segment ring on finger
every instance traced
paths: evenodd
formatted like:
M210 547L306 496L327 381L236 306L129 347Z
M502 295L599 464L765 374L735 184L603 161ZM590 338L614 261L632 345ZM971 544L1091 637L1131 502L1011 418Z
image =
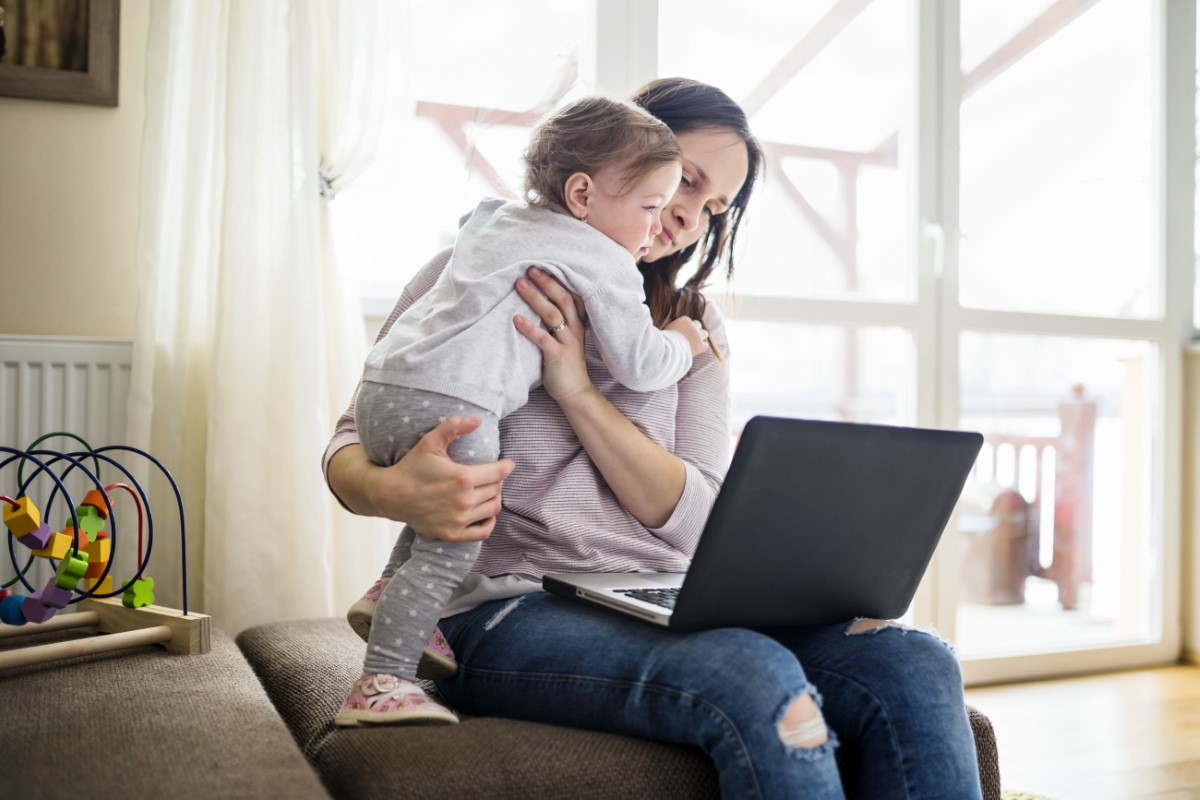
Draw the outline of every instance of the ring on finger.
M549 329L551 333L558 333L566 327L567 323L564 317L560 323L554 326Z

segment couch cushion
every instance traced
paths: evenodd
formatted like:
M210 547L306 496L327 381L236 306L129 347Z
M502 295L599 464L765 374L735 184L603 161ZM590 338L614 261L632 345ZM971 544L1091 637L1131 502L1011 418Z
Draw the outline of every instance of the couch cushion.
M342 619L271 623L244 631L237 640L301 747L321 773L330 792L340 798L444 798L448 796L608 798L643 797L676 798L718 797L714 765L699 750L613 735L503 719L466 717L458 726L336 729L331 721L360 672L365 646ZM995 743L987 717L969 708L984 776L984 797L991 800L1000 798L998 770L988 771L984 764L997 765ZM852 763L857 754L844 747L838 750L839 763Z
M0 670L0 708L4 709L3 765L0 769L0 797L45 799L95 797L303 798L329 800L317 775L301 754L252 671L231 638L213 629L211 652L201 655L173 655L157 645ZM65 632L0 640L0 649L78 638L85 633Z
M339 798L434 798L484 796L491 798L595 798L624 797L695 798L717 797L715 772L710 760L694 749L619 736L502 719L468 718L456 726L337 729L331 722L361 670L364 645L342 619L267 624L245 631L236 639L305 753L321 773L330 792Z

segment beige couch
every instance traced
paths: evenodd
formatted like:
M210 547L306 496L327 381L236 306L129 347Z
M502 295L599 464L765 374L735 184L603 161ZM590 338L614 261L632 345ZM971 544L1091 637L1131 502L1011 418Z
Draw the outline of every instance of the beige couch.
M242 632L236 642L214 630L212 652L199 656L172 655L156 645L0 671L0 706L5 710L4 753L0 766L0 797L53 800L57 798L336 798L620 798L643 797L693 799L719 796L712 763L695 749L616 736L499 719L471 718L456 726L339 730L330 721L361 666L363 644L341 619L272 623ZM997 752L990 722L970 709L986 799L1000 798ZM0 641L0 650L24 643L83 636L65 632ZM838 750L843 766L856 757L851 747Z

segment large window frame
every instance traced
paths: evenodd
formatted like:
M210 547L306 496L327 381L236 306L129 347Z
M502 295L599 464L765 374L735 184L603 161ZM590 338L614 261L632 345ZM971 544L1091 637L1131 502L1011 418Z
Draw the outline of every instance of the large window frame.
M1154 0L1157 71L1157 163L1154 172L1157 257L1162 269L1160 316L1148 320L965 308L959 302L959 0L909 0L910 35L914 37L914 101L910 110L912 136L901 142L903 162L914 165L906 257L916 278L912 300L905 302L736 295L738 320L837 326L846 329L881 327L909 330L915 343L915 424L931 427L959 426L959 337L964 332L994 332L1147 341L1158 347L1159 407L1153 417L1158 456L1153 473L1155 557L1160 561L1153 640L1135 644L996 658L963 658L964 678L971 684L1176 661L1181 650L1182 506L1183 350L1197 332L1193 325L1196 137L1196 8L1189 0ZM659 0L594 0L579 62L581 80L596 91L621 97L658 75ZM959 534L952 520L909 614L916 625L932 625L953 640L960 579ZM368 315L384 314L392 301L364 300ZM1057 0L1050 10L1067 12L1087 0ZM1188 567L1193 585L1200 580L1199 562ZM729 301L718 293L711 299L730 312ZM832 13L860 0L841 0Z

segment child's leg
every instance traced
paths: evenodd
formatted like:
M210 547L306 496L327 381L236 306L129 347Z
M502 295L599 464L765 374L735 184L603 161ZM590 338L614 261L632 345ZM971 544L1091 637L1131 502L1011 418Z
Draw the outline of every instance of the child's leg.
M450 543L417 535L411 545L411 558L398 568L379 599L369 635L364 672L390 674L414 680L421 654L450 596L473 565L481 544L477 542ZM360 394L358 412L367 422L359 432L368 455L378 463L394 463L427 431L449 415L482 416L485 422L475 431L453 442L449 455L460 463L487 463L498 458L498 419L484 410L464 401L433 393L403 389L377 391L368 384ZM398 418L396 427L379 422L388 417Z
M403 563L410 559L415 534L412 529L406 526L401 532L391 552L387 563L381 573L381 578L391 578Z
M391 674L411 680L416 678L418 664L427 641L453 591L470 570L480 549L480 542L448 543L418 535L414 543L412 557L402 565L384 590L377 606L368 639L368 648L363 672Z

